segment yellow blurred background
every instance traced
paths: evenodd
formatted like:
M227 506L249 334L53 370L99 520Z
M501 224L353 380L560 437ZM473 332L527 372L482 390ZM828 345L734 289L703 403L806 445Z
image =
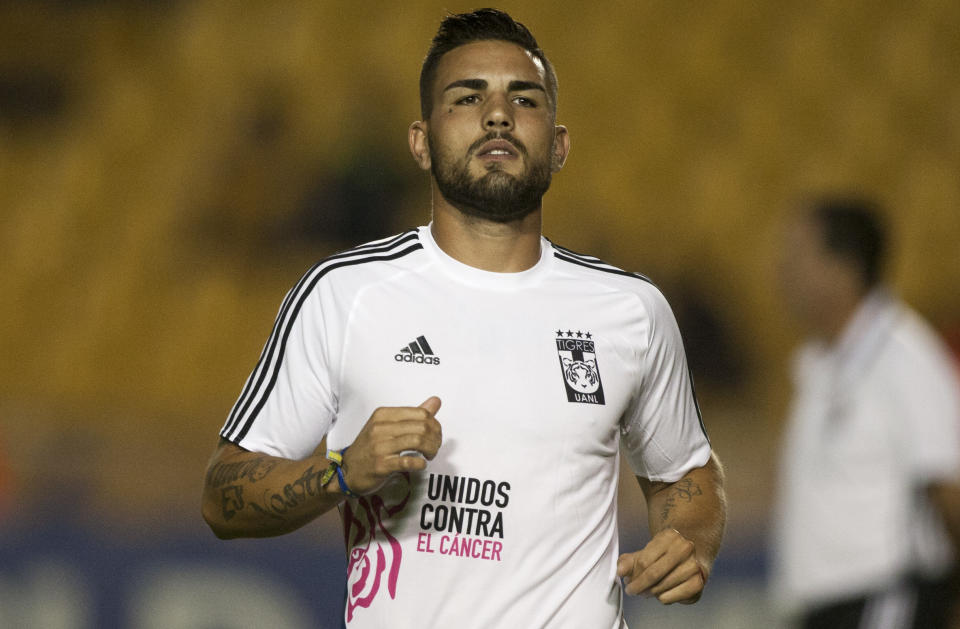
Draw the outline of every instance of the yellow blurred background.
M475 8L461 2L86 1L4 2L0 7L0 457L3 521L17 527L60 513L126 537L198 522L201 475L223 420L256 360L284 293L312 262L334 251L429 220L429 183L406 152L406 128L419 114L417 83L420 63L443 15ZM559 121L570 128L573 153L545 199L545 234L556 242L650 276L666 292L681 321L710 436L728 466L732 538L754 539L765 527L780 423L789 391L785 364L798 336L776 298L774 267L781 217L800 193L852 189L871 195L887 206L896 241L891 277L894 287L946 334L960 329L960 4L953 0L722 2L503 2L499 6L530 27L557 69L560 82ZM626 517L633 518L636 488L624 487Z

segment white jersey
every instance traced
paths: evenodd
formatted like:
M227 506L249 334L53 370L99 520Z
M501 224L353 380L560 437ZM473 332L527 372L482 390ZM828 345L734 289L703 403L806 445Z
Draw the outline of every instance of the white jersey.
M796 388L784 450L775 531L774 593L788 612L891 589L911 574L940 575L950 564L951 551L946 535L924 493L926 486L939 481L954 482L960 477L960 385L944 344L916 313L881 290L867 296L835 345L809 343L799 352L795 372Z
M616 574L618 547L616 504L620 448L637 474L655 481L673 481L708 461L709 450L675 320L661 292L646 279L542 241L537 265L520 273L491 273L467 266L446 255L435 243L428 226L332 256L312 268L285 299L271 337L220 435L248 450L296 459L310 455L325 435L330 449L349 446L377 406L416 406L434 394L441 399L442 447L424 472L398 477L375 494L347 501L340 507L349 551L345 621L353 629L392 627L525 628L617 628L623 625L621 591Z

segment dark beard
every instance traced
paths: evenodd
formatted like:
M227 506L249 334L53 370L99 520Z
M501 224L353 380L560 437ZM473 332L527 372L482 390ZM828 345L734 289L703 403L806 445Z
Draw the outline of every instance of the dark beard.
M478 179L472 178L467 165L469 156L483 144L491 140L501 138L511 142L523 156L527 156L526 147L508 133L490 133L473 144L468 151L468 157L457 162L440 164L440 160L434 159L431 164L431 171L443 198L466 215L501 223L505 223L521 219L541 207L542 197L549 188L552 175L548 161L537 163L528 162L528 171L521 179L499 169L499 164L493 163L488 166L488 172Z

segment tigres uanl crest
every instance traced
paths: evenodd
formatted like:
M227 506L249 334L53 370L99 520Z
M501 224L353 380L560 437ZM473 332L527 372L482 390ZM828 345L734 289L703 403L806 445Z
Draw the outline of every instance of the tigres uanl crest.
M557 330L555 340L568 401L595 404L605 404L604 397L593 336L590 332Z

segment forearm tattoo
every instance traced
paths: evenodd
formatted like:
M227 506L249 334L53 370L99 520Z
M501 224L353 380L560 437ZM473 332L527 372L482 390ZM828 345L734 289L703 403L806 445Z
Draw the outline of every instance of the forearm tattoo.
M250 460L236 463L218 463L209 470L207 477L207 482L210 487L217 488L246 479L249 483L254 483L265 478L279 462L262 457Z
M279 492L268 489L264 491L259 502L244 497L243 485L230 485L222 488L222 513L224 520L230 520L240 511L247 507L261 515L286 522L288 511L304 504L309 497L318 496L321 492L320 480L323 470L316 471L311 464L303 473L299 479L285 485ZM249 478L251 483L256 482L249 474L245 475L235 470L239 478ZM265 470L256 480L262 479L269 470ZM270 470L276 464L271 462ZM249 461L250 465L257 461Z
M671 486L660 511L661 524L666 524L672 514L678 503L689 503L693 501L694 497L704 494L699 484L689 477L685 477Z

